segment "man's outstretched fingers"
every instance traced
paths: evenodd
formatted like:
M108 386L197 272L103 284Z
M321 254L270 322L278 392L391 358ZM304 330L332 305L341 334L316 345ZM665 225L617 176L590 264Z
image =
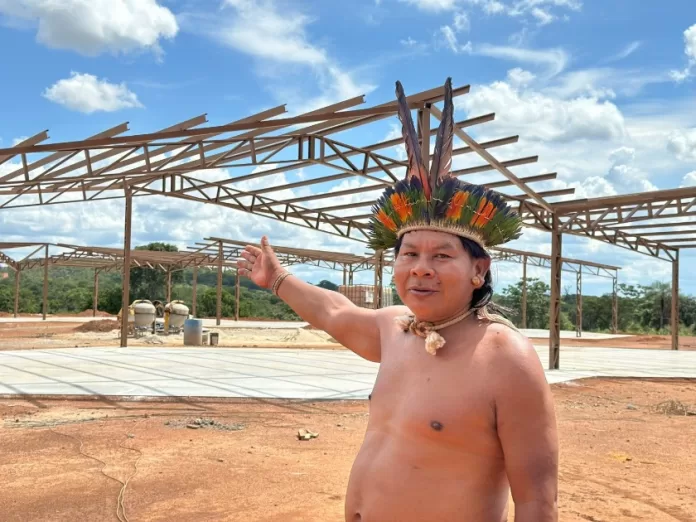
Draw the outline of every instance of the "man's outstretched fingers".
M262 254L262 250L259 248L255 246L251 245L246 245L244 251L242 252L246 251L251 253L254 255L258 256Z
M263 250L268 251L272 251L270 243L267 237L267 236L264 235L261 240L261 245Z
M257 254L252 253L248 251L245 250L241 252L241 257L242 257L253 264L253 263L256 259L261 253Z

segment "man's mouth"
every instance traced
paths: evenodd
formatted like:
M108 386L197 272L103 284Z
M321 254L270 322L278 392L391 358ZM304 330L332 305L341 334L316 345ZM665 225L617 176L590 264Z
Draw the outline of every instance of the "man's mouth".
M412 287L408 289L409 293L420 296L428 296L436 293L436 290L426 287Z

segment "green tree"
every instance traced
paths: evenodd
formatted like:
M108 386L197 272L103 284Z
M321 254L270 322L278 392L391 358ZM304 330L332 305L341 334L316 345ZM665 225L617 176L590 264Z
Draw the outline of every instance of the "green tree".
M141 267L137 268L132 268L130 274L130 281L131 285L129 302L135 299L160 300L166 300L167 282L167 273L160 269L155 269L147 267ZM136 247L136 250L142 250L166 252L174 252L178 251L177 247L173 245L159 242L155 242L145 245ZM171 277L172 285L183 283L183 275L181 270L172 272Z
M338 291L339 286L327 280L323 280L318 283L318 287L334 291Z

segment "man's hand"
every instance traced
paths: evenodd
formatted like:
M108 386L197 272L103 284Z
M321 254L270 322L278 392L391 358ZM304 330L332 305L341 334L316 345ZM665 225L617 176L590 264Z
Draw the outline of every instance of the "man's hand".
M267 237L263 236L261 240L261 248L251 245L247 245L241 253L242 259L238 259L237 264L240 275L248 277L257 285L263 288L269 288L275 279L283 270L281 265L271 247Z
M342 294L306 283L295 277L287 277L276 291L277 295L286 303L304 320L328 333L336 340L362 357L373 362L379 362L381 357L381 349L378 319L381 311L358 307ZM241 253L241 258L236 262L240 275L250 278L255 284L263 288L270 288L278 276L285 271L275 255L266 236L262 236L261 248L248 244Z

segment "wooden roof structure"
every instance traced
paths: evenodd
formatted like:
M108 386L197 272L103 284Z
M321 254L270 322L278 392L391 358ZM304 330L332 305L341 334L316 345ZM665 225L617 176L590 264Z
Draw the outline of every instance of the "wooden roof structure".
M18 165L0 178L0 209L121 198L126 198L124 266L130 266L130 220L133 198L157 195L220 206L363 242L367 239L369 209L375 193L402 177L406 162L385 151L403 143L400 137L371 144L356 144L354 131L359 128L370 134L372 124L397 116L396 100L360 109L355 108L365 102L363 95L292 117L279 117L287 111L283 104L224 125L207 126L204 114L153 133L128 135L128 124L120 124L83 140L48 143L48 132L44 130L13 147L0 149L0 164L14 161ZM552 234L550 368L557 368L560 343L560 274L563 269L561 236L568 234L587 237L667 261L673 264L673 348L678 348L678 264L680 249L696 247L693 221L676 224L674 220L696 216L696 187L580 200L558 200L574 194L574 188L541 191L536 184L557 178L553 171L519 178L510 169L539 161L535 155L497 159L507 145L517 143L519 136L505 136L478 143L468 131L495 119L495 113L473 115L455 123L455 136L465 144L454 149L454 156L470 155L481 163L454 172L460 178L482 173L489 177L483 184L498 191L519 210L526 225ZM424 161L429 164L432 138L442 114L437 105L444 98L442 86L409 95L407 101L416 114ZM303 169L303 178L279 185L272 176ZM469 84L453 88L455 98L470 93ZM352 181L352 187L340 188L333 184L338 181ZM286 195L292 189L301 189L305 194Z
M353 138L354 130L396 116L397 108L394 100L365 109L352 109L366 100L360 96L294 117L278 118L286 111L285 106L278 106L222 126L205 127L206 116L202 115L154 133L124 136L129 127L124 123L81 141L46 143L48 132L40 133L10 148L0 149L0 164L13 160L19 163L15 169L0 177L0 209L151 195L160 195L218 205L360 241L366 241L367 213L372 197L340 204L331 200L346 198L357 199L362 194L378 191L402 177L406 162L389 156L383 150L398 146L403 140L397 138L366 145L350 145L345 141ZM518 142L519 136L507 136L481 143L476 142L464 130L495 120L495 114L480 114L455 123L456 135L467 145L454 149L455 156L471 154L481 158L483 163L455 172L461 178L486 171L502 175L501 180L492 175L488 186L505 192L511 202L530 200L550 212L549 198L572 194L574 189L539 191L531 187L536 183L554 179L557 173L544 173L519 179L508 169L538 161L538 156L514 157L499 162L489 151ZM431 127L431 116L442 117L436 105L443 97L443 86L409 95L408 104L419 113L419 130L432 138L437 130ZM260 181L301 168L306 172L305 179L281 185ZM278 195L283 189L313 189L311 194L287 198ZM338 190L331 183L352 179L358 180L360 186ZM454 97L466 95L470 89L467 84L453 89ZM229 169L230 174L221 174L221 169Z
M491 250L491 257L496 260L513 262L521 264L529 263L530 265L550 269L552 268L552 256L548 255L506 248L495 248ZM621 269L620 267L563 257L562 260L562 270L567 272L578 273L613 279L617 278L617 272Z
M274 253L283 266L290 266L300 264L306 264L333 270L348 270L355 272L374 269L374 256L361 256L357 254L331 251L305 249L273 245ZM217 257L221 254L224 260L236 262L245 246L251 244L260 247L259 243L253 243L217 237L206 237L203 242L197 242L192 246L186 247L193 253L201 253Z
M76 267L97 269L101 271L121 270L123 266L124 250L118 248L86 246L58 243L0 243L0 260L15 270L26 270L47 265L50 267L57 266ZM171 272L190 267L214 267L218 266L217 256L211 256L203 253L136 250L130 251L130 260L131 268L151 268ZM5 252L14 248L36 247L30 254L17 261ZM223 266L230 267L235 264L227 261L223 261ZM51 253L51 249L58 249L61 253ZM35 255L43 251L42 255Z

